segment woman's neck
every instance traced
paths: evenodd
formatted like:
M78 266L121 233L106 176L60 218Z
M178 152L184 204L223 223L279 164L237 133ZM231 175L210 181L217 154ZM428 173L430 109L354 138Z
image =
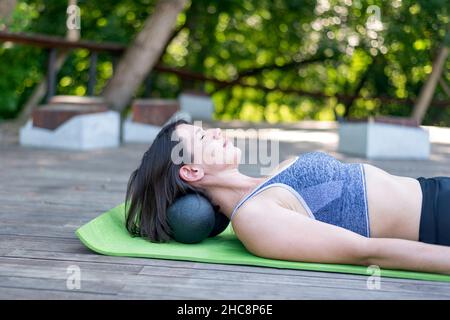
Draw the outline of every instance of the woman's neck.
M220 211L230 219L234 209L243 198L260 184L264 182L268 177L260 177L258 178L247 176L241 173L236 169L223 171L215 175L211 175L205 178L203 182L203 187L213 203L220 206Z

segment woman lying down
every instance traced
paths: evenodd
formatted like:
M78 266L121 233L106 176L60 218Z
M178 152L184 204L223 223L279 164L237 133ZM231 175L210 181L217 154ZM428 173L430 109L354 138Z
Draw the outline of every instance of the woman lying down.
M131 234L143 237L153 242L165 242L172 239L165 211L176 198L190 192L198 192L207 197L212 204L220 207L220 212L229 218L236 236L251 254L266 258L306 262L366 265L376 265L382 268L399 269L450 274L450 177L414 178L392 175L372 165L361 163L344 163L323 152L307 152L284 162L267 177L251 177L238 172L242 151L223 135L220 129L204 130L180 119L164 127L144 155L140 165L131 175L126 196L129 207L126 224L128 230ZM176 155L182 155L182 159L176 159Z

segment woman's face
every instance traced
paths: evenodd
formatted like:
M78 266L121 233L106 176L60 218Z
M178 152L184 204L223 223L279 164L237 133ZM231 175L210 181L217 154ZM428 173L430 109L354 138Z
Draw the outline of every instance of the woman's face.
M203 175L211 172L215 172L228 168L237 168L239 164L241 155L241 150L233 145L232 141L225 136L219 128L205 130L201 127L188 124L177 125L176 132L182 143L182 147L187 151L187 153L192 155L193 163L184 165L185 169L190 170L200 169L203 173Z

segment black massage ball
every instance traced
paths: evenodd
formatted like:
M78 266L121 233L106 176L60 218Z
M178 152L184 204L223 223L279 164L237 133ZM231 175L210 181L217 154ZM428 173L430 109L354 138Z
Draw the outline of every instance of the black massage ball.
M215 224L213 229L209 235L208 237L213 237L223 232L228 226L230 222L229 218L225 215L217 211L215 211Z
M168 222L172 230L172 235L175 240L179 242L191 244L200 242L208 237L212 237L222 232L229 225L229 220L224 214L215 211L208 199L198 194L187 194L176 199L175 202L170 205L167 211Z

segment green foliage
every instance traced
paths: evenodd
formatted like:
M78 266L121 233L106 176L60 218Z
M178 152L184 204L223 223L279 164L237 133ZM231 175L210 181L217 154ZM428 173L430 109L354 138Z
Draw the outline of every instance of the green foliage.
M170 66L187 69L226 81L238 81L246 86L238 84L222 86L213 83L183 80L172 74L155 73L151 75L152 96L175 97L184 89L202 89L212 94L216 107L216 118L275 122L305 119L334 120L336 116L398 115L409 116L413 106L408 103L383 103L376 97L385 96L400 99L416 99L424 83L431 72L433 60L439 47L449 42L450 4L449 0L367 0L230 0L224 1L194 0L178 18L177 31L162 58L163 63ZM88 1L78 1L81 9L81 35L83 39L130 43L154 8L156 0ZM46 54L45 50L3 44L0 48L0 118L12 117L17 113L45 72ZM20 0L8 29L15 31L33 32L64 36L66 31L66 1ZM58 75L58 94L85 95L88 77L89 55L83 49L72 52ZM111 55L101 54L98 59L96 94L100 93L112 73ZM450 125L450 108L431 106L423 124ZM449 100L442 88L438 87L433 98ZM322 98L293 92L294 90L326 94ZM450 58L444 69L444 78L450 83ZM351 102L334 95L363 96ZM381 22L374 18L379 8ZM144 85L135 95L144 95Z

